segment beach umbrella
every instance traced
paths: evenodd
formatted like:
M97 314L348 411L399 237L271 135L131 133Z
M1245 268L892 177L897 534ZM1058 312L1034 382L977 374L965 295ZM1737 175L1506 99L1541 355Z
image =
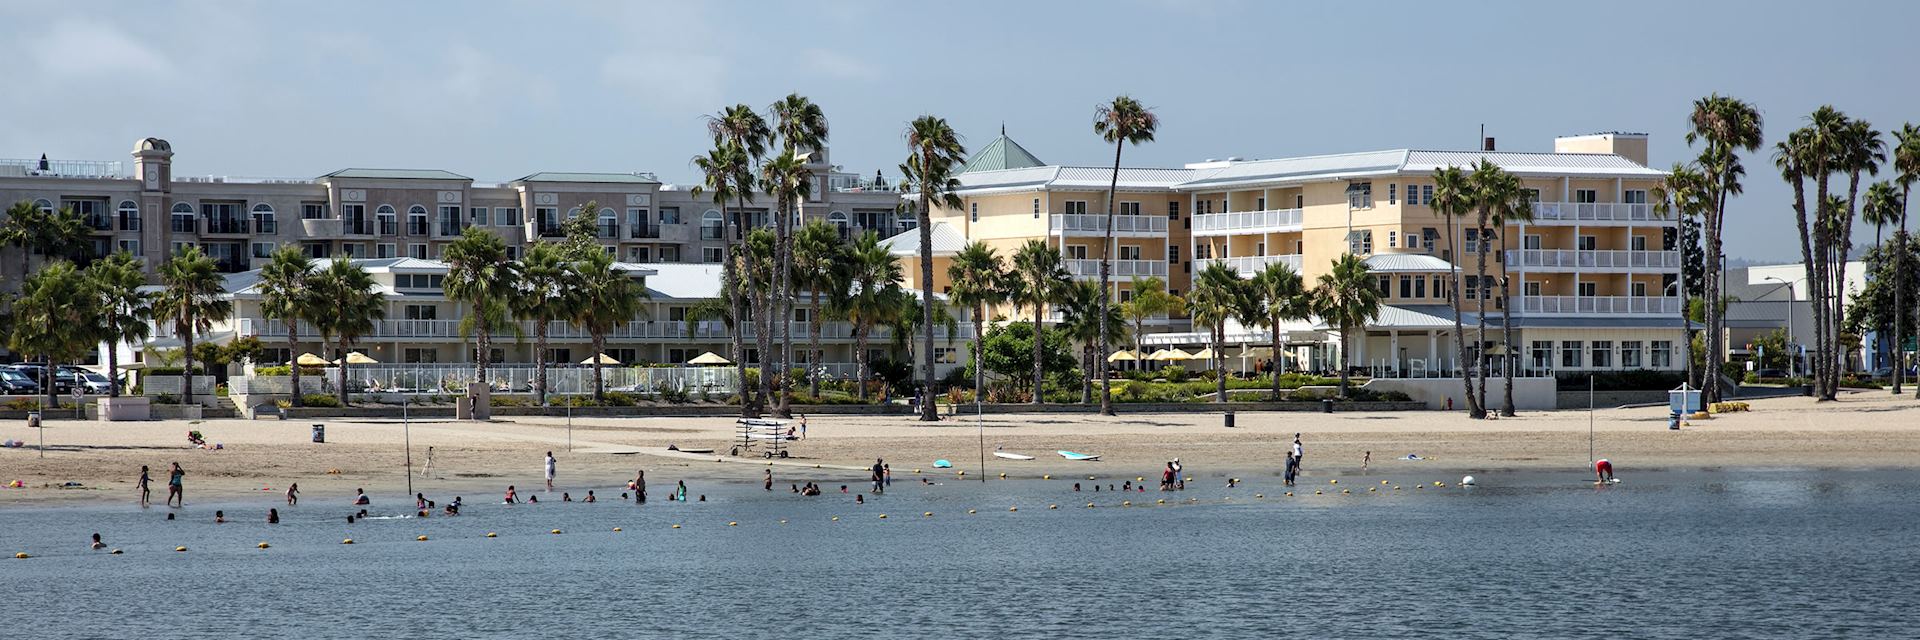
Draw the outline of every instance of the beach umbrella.
M579 364L589 365L597 363L604 365L618 365L622 363L604 353L601 353L594 357L583 361Z
M1150 359L1166 361L1181 361L1194 359L1193 355L1179 349L1167 349L1155 353Z
M1214 351L1209 347L1191 355L1191 359L1202 360L1210 360L1216 358Z
M364 365L367 364L379 364L377 360L368 356L361 352L352 352L347 355L345 359L348 364Z
M311 353L304 353L295 360L295 363L301 366L325 366L332 363L327 360Z
M687 364L696 365L723 365L732 364L730 361L723 357L709 351L702 354L688 361Z
M1107 358L1107 362L1135 361L1140 359L1133 353L1126 350L1121 350L1113 353Z

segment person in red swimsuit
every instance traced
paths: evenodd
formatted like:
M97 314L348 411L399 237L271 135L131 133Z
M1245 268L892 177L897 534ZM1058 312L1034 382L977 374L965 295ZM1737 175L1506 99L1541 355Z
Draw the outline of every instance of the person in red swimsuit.
M1600 459L1593 464L1596 474L1597 482L1610 482L1614 480L1614 476L1612 464L1607 459Z

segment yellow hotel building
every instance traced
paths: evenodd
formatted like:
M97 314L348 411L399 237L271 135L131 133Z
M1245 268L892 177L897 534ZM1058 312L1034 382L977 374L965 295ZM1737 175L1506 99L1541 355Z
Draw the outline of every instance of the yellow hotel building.
M1123 168L1119 174L1113 272L1118 300L1127 299L1132 276L1161 276L1175 293L1185 293L1195 270L1219 261L1249 276L1271 262L1285 263L1299 271L1310 286L1342 252L1362 256L1377 276L1386 306L1346 357L1347 364L1380 377L1445 377L1459 370L1449 293L1452 268L1461 268L1468 360L1495 363L1513 353L1528 376L1581 371L1680 368L1685 324L1678 285L1677 221L1655 215L1647 196L1664 174L1648 167L1645 134L1604 133L1558 138L1549 152L1390 150L1278 159L1206 161L1177 168ZM935 211L936 290L945 288L946 257L968 241L984 242L1006 257L1031 238L1059 247L1075 277L1097 279L1111 168L1048 165L1003 134L976 152L960 175L962 209ZM1431 208L1434 171L1447 166L1468 167L1484 158L1519 176L1534 196L1533 219L1485 235L1472 227L1472 217L1455 220L1450 246L1447 221ZM1337 339L1316 319L1281 328L1289 347L1288 369L1327 371L1338 366ZM1142 346L1200 348L1208 337L1182 318L1170 318ZM1257 347L1270 341L1266 328L1228 326L1228 343ZM1503 345L1500 310L1511 304L1516 345ZM897 252L911 260L918 243L911 232L895 239ZM1476 252L1486 251L1488 280L1475 287ZM1502 264L1510 277L1511 300L1498 298ZM1487 335L1478 336L1478 307L1485 299ZM1229 359L1225 366L1237 370L1257 363Z

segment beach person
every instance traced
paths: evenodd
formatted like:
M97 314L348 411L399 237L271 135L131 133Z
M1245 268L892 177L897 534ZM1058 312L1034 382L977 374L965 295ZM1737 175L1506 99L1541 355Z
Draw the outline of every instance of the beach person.
M518 504L516 486L511 485L507 488L503 502L505 504Z
M299 492L297 483L290 483L286 493L286 501L289 506L293 506L297 505Z
M891 482L891 474L890 465L883 464L883 474L885 486L890 488Z
M884 490L884 480L885 468L883 460L877 458L875 463L871 468L871 480L873 484L872 493L882 493Z
M425 463L420 474L421 477L427 477L430 475L432 466L434 447L429 446L425 455Z
M276 508L270 508L267 520L268 524L278 524L280 520L279 515Z
M571 493L563 492L563 502L574 502L570 495Z
M527 502L529 504L538 504L538 495L532 495Z
M455 499L444 507L444 514L451 516L458 515L458 514L462 499L457 495Z
M150 472L148 466L143 465L137 481L137 487L140 495L139 502L142 507L147 507L150 503Z
M596 497L593 491L589 490L583 502L589 503L593 503L597 501Z
M553 487L553 483L556 473L556 460L550 450L545 456L544 465L544 476L546 484L546 489L550 491Z
M1160 490L1165 491L1172 489L1174 475L1175 473L1171 462L1169 462L1163 470L1160 485Z
M356 496L352 504L360 506L370 505L370 497L365 494L364 489L356 488Z
M1608 459L1599 459L1594 464L1597 482L1610 482L1614 480L1613 466Z
M1371 453L1370 450L1363 453L1363 463L1362 467L1363 473L1366 473L1370 464Z
M222 524L226 522L223 510L216 510L215 521L216 524Z
M864 504L864 494L856 494L856 504Z
M184 472L179 463L174 462L170 471L167 503L169 506L184 507L184 499L183 482Z
M771 491L773 484L773 475L770 468L765 470L765 474L763 486L766 491Z
M416 493L416 510L423 510L429 507L429 502L425 499L423 493Z
M1295 438L1291 445L1291 454L1293 462L1296 467L1300 467L1304 456L1304 452L1300 433L1296 433Z
M1233 488L1237 487L1237 478L1229 477L1226 484L1226 488Z
M686 502L687 488L683 479L677 483L674 495L674 499L681 502Z
M100 533L93 533L92 536L91 549L99 549L106 548Z
M1073 484L1073 490L1076 492L1081 492L1082 488L1080 483L1077 482ZM1096 484L1096 490L1098 488Z
M803 440L806 438L807 428L807 423L806 418L804 415L799 418L799 438Z
M1294 486L1296 477L1298 472L1298 466L1297 459L1292 453L1288 453L1285 464L1284 473L1284 484L1287 486Z
M636 477L631 487L634 492L634 497L636 504L644 504L646 501L646 483L644 474L644 470L639 470Z

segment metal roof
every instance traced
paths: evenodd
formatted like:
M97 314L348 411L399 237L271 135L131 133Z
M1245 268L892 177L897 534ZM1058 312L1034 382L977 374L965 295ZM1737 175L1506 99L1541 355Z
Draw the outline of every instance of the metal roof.
M1405 163L1408 152L1404 149L1236 162L1220 168L1194 170L1198 173L1181 187L1187 190L1198 190L1210 187L1225 187L1243 183L1286 181L1304 182L1328 180L1354 176L1395 173Z
M382 169L349 168L322 175L322 178L397 179L453 180L470 182L471 178L442 170L406 169Z
M1455 271L1454 265L1438 257L1422 254L1388 254L1375 254L1363 260L1370 271L1383 273L1425 271Z
M1568 174L1615 177L1664 177L1664 172L1648 168L1617 155L1589 153L1537 153L1458 151L1429 151L1417 150L1409 152L1401 172L1428 173L1447 166L1467 167L1485 159L1511 173L1526 175L1539 174L1562 175Z
M974 152L960 169L960 173L1038 167L1046 164L1016 142L1007 137L1003 128L1000 136Z
M660 184L652 175L634 173L555 172L540 172L517 179L513 182L549 182L615 184Z
M955 255L964 248L968 241L962 233L946 222L935 222L930 232L932 243L932 255L938 257L947 257ZM906 231L881 241L889 246L891 255L899 257L917 257L920 253L920 245L919 228Z

